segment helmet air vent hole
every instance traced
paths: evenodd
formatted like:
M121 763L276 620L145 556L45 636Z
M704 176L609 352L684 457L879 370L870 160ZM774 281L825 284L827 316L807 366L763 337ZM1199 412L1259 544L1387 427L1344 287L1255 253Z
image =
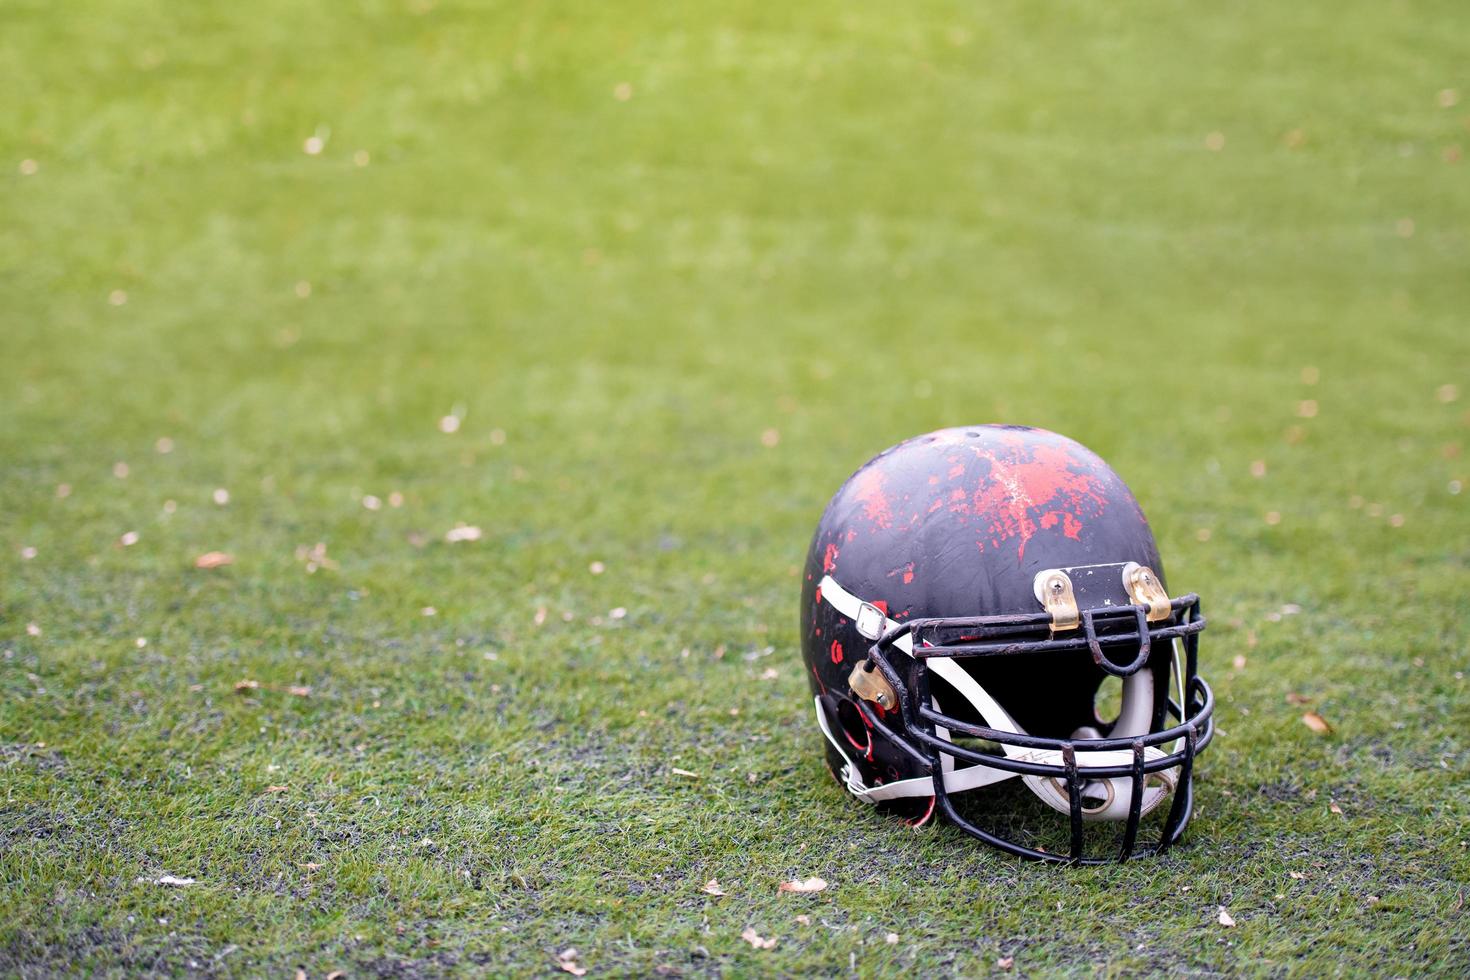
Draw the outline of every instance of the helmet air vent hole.
M838 704L838 721L844 736L851 746L861 752L866 753L871 749L871 735L854 703L848 700L840 700Z

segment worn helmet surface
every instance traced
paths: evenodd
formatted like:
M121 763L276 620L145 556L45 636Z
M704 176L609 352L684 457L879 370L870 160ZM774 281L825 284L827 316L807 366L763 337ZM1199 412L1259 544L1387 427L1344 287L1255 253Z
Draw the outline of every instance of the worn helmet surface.
M1205 625L1197 595L1170 596L1150 527L1130 490L1102 459L1073 440L1038 428L987 425L943 430L902 442L868 462L844 484L827 507L813 538L805 569L801 611L802 645L828 765L850 794L923 823L937 813L974 836L1017 855L1091 864L1164 850L1180 838L1192 812L1192 766L1213 735L1211 691L1196 671L1198 635Z

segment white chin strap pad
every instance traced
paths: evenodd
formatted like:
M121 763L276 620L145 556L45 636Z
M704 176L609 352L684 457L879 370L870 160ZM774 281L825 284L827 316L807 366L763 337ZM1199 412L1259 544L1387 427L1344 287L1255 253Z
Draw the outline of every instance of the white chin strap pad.
M1080 745L1075 754L1083 796L1082 816L1087 821L1126 820L1132 804L1132 779L1128 777L1086 780L1086 768L1132 766L1133 754L1127 750L1089 751ZM1027 733L953 657L930 657L927 666L963 697L992 729L1019 735ZM819 698L815 702L818 725L846 763L843 776L850 793L869 802L934 795L931 777L918 777L866 788L848 754L830 728ZM1143 668L1123 680L1122 709L1110 737L1123 738L1149 734L1153 703L1153 673ZM829 575L819 584L822 598L855 624L871 640L899 624L844 589ZM943 754L944 789L950 794L978 788L1014 777L1014 773L981 764L955 770L953 756ZM1023 783L1051 808L1070 815L1071 805L1063 778L1024 775ZM1177 783L1177 768L1149 774L1144 784L1139 816L1147 815L1168 797ZM1009 759L1063 767L1064 763L1060 750L1026 748L1002 744L1001 749ZM911 656L913 651L911 636L905 635L893 645ZM1165 757L1163 751L1149 746L1144 751L1146 762ZM948 731L937 727L937 734L948 741ZM872 629L877 616L882 616L881 628Z

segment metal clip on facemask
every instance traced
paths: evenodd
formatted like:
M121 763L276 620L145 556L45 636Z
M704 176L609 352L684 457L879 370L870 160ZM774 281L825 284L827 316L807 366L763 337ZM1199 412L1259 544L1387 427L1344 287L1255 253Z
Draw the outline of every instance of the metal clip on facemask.
M898 704L897 695L893 687L870 660L866 659L857 664L849 676L849 686L859 698L876 704L885 711L893 710Z
M1051 617L1050 629L1053 635L1060 632L1076 629L1080 623L1080 615L1071 580L1065 572L1058 570L1050 570L1036 575L1034 590L1037 598Z
M1147 610L1146 617L1148 622L1157 622L1167 620L1171 614L1170 599L1152 569L1130 561L1124 567L1122 574L1124 587L1131 601Z

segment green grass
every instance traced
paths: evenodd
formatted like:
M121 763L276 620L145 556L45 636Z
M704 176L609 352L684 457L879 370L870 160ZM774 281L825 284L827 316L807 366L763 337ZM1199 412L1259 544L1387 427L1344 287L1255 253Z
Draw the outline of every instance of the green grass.
M1470 462L1470 90L1462 3L811 4L162 4L5 0L0 6L0 913L0 973L404 974L556 972L555 954L573 945L592 973L986 975L1006 956L1024 973L1465 974L1469 972L1470 618ZM1085 871L1022 865L943 827L913 831L846 798L824 772L796 644L797 567L822 504L876 450L928 428L983 421L1031 422L1072 435L1107 457L1137 491L1160 537L1173 587L1205 596L1204 669L1219 693L1221 734L1199 770L1199 812L1184 846L1163 860ZM778 895L777 882L813 874L833 883L818 896ZM1314 735L1286 694L1304 694L1335 731ZM321 544L332 564L311 572L296 550ZM444 542L459 521L484 528L479 542ZM229 568L192 567L210 549L235 555ZM166 873L198 879L182 889L139 882ZM738 938L747 925L778 943L757 951Z

